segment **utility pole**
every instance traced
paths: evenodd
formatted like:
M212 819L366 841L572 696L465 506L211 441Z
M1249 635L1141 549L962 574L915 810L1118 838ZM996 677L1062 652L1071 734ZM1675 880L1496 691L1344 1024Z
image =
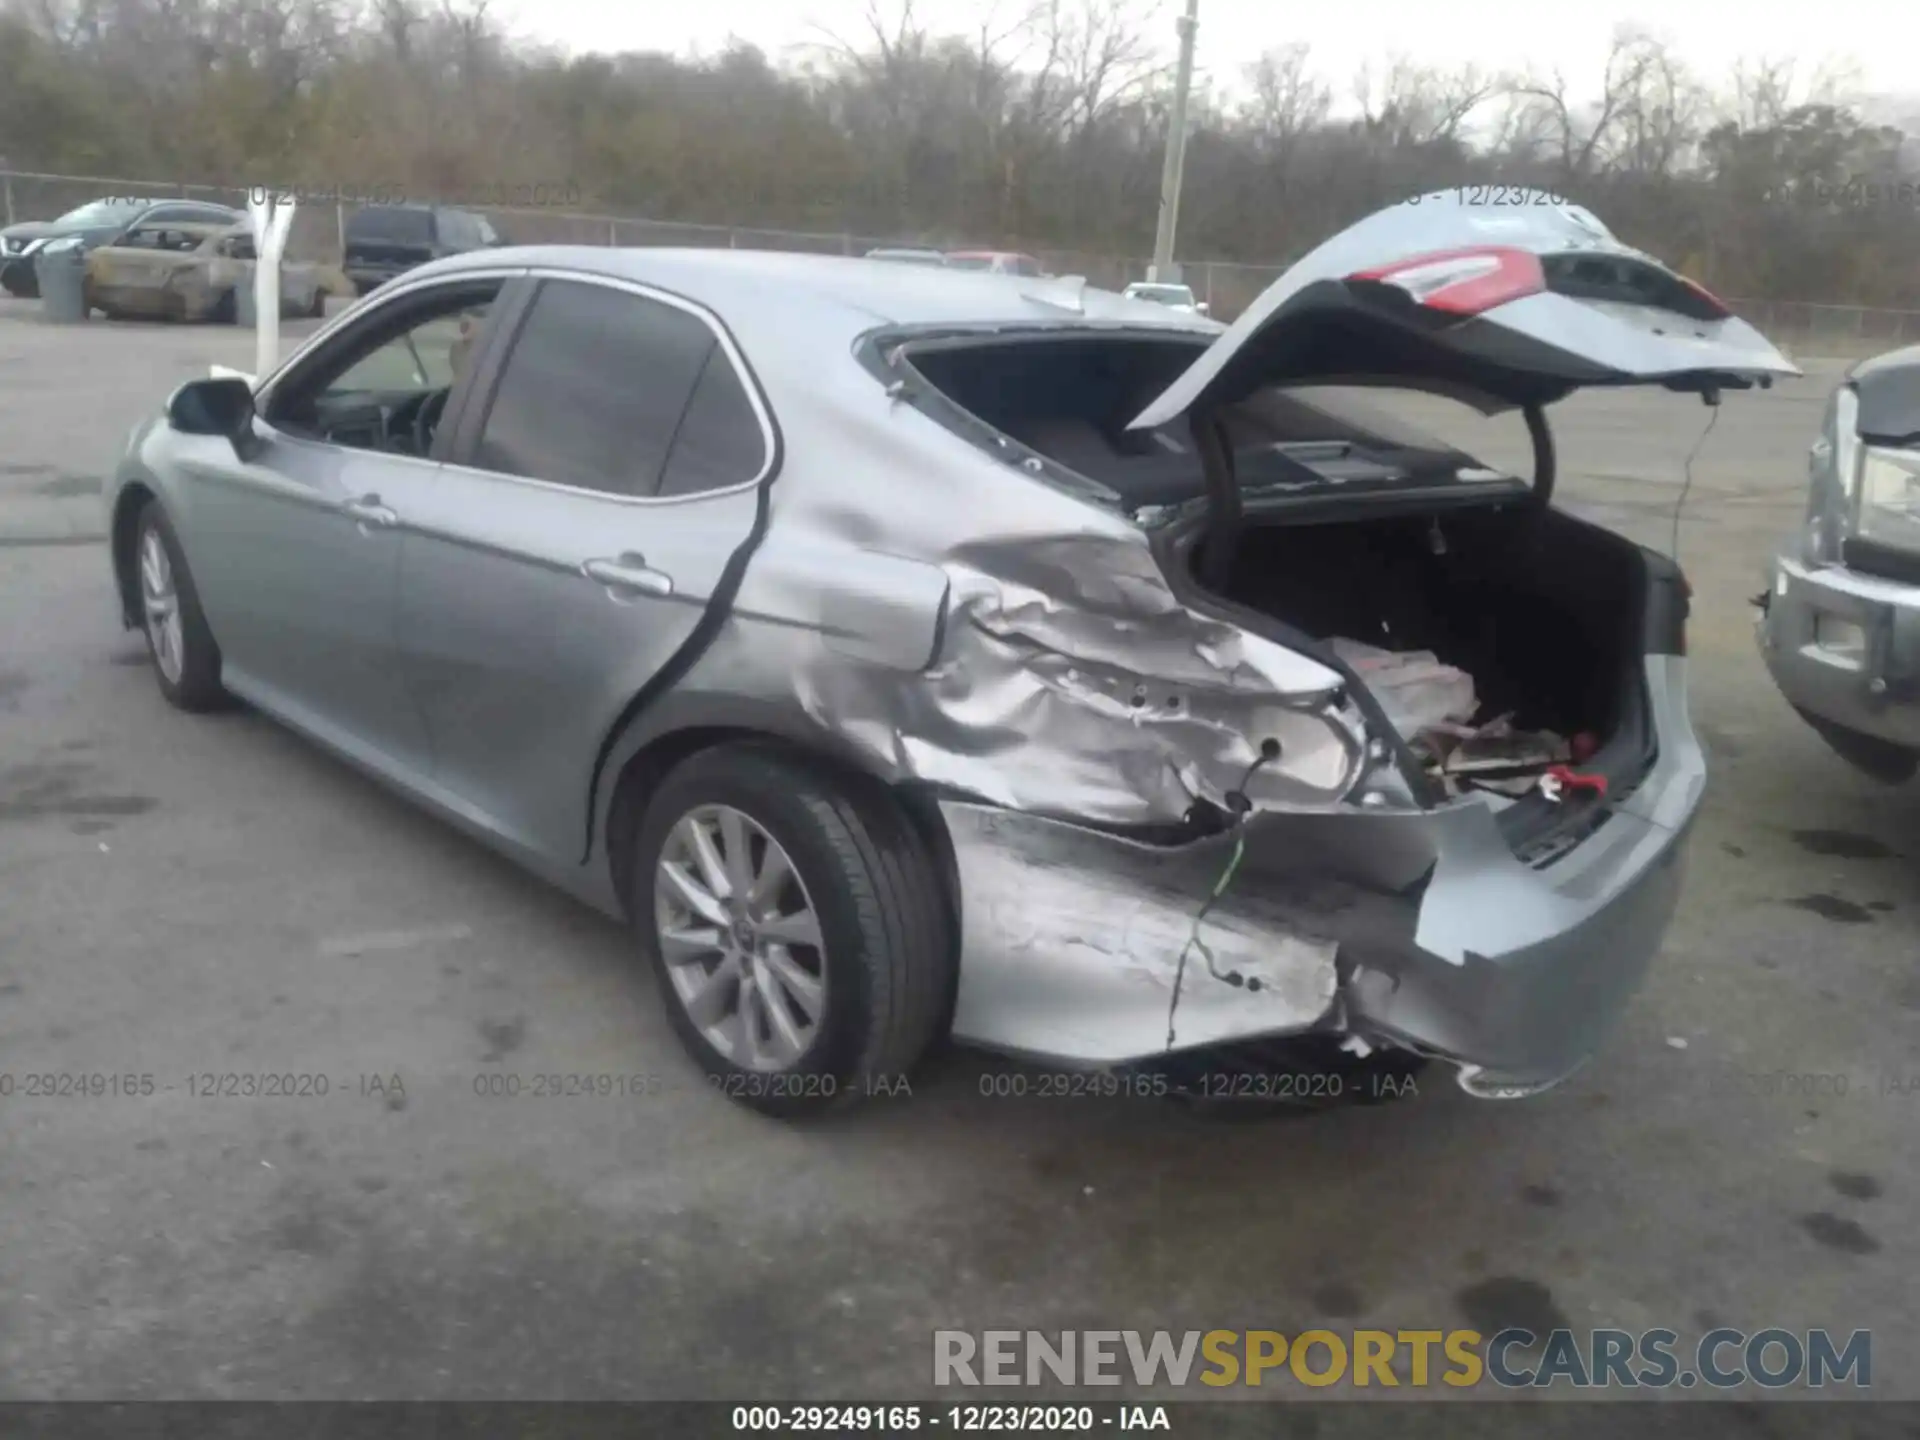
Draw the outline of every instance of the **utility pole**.
M1172 266L1187 135L1187 119L1197 21L1198 0L1187 0L1186 12L1177 22L1180 45L1174 93L1170 110L1154 256L1148 275L1149 280L1172 280L1178 277Z

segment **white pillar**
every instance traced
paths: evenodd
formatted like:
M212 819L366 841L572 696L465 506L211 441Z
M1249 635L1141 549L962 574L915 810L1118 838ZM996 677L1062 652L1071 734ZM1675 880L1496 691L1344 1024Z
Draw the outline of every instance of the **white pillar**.
M269 190L257 188L251 193L248 206L256 253L254 284L256 320L256 373L257 380L265 380L277 364L280 317L280 290L281 264L296 204L292 195L276 196Z

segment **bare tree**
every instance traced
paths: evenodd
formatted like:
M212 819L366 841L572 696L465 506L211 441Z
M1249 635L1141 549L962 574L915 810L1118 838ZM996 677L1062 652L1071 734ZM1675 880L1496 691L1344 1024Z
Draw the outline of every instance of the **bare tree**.
M1243 73L1252 96L1240 107L1241 119L1262 142L1279 149L1289 148L1299 136L1325 123L1331 104L1331 90L1309 70L1309 48L1303 44L1291 44L1263 52Z
M1384 74L1377 76L1370 67L1363 66L1353 85L1354 97L1361 107L1363 132L1390 145L1421 145L1456 140L1469 117L1497 93L1501 82L1471 65L1450 71L1423 66L1398 56L1390 62Z

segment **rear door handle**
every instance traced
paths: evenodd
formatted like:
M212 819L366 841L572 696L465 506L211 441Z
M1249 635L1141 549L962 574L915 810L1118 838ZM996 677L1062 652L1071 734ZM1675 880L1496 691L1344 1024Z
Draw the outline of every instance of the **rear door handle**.
M386 529L398 526L399 518L394 511L383 504L377 494L370 494L347 502L342 507L343 511L352 518L364 529Z
M671 596L674 587L672 578L664 572L649 566L642 556L630 552L613 559L593 559L583 562L582 574L611 588L636 591L659 597Z

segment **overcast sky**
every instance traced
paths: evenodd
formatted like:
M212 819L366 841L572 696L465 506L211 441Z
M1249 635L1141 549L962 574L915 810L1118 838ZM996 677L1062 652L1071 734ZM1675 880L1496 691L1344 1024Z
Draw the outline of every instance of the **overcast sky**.
M1818 5L1805 0L1628 0L1585 0L1578 4L1536 0L1355 0L1348 4L1282 0L1201 0L1197 63L1215 82L1232 86L1245 62L1266 48L1298 41L1310 45L1314 63L1344 99L1348 78L1366 61L1381 66L1396 53L1447 67L1470 62L1487 69L1560 66L1575 91L1596 92L1610 37L1619 23L1638 23L1665 37L1696 69L1716 80L1726 77L1739 57L1793 57L1797 76L1808 80L1824 61L1852 68L1867 93L1920 91L1920 5L1908 0ZM778 57L790 47L820 40L821 26L849 37L859 32L867 0L691 0L637 4L630 0L495 0L490 10L520 34L578 51L634 49L715 52L737 35ZM995 0L916 0L916 12L931 31L976 32ZM1161 0L1152 25L1174 47L1173 16L1186 0ZM1020 0L997 0L1003 14L1013 14ZM892 14L899 0L878 0Z

